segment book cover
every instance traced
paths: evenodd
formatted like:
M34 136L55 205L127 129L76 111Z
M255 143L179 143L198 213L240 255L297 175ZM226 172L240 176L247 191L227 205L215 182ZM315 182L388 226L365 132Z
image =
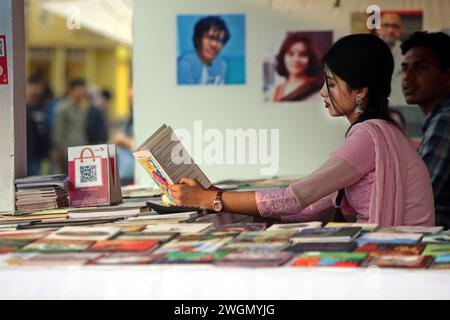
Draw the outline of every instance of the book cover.
M435 256L433 257L445 255L450 255L450 245L444 244L428 244L430 245L426 245L426 247L422 254L424 255Z
M122 228L122 233L115 239L120 240L148 240L157 241L160 243L164 243L170 241L179 235L179 233L169 233L147 232L129 232L131 231L125 232Z
M289 242L290 237L297 233L297 229L288 229L290 230L274 231L256 231L244 232L235 238L237 242L278 242L276 241L283 242Z
M0 237L0 254L14 252L18 251L25 246L31 243L31 240L25 240L5 239L1 239Z
M178 183L182 177L189 177L198 180L201 185L206 189L210 187L211 183L192 158L183 146L171 127L163 125L140 146L133 154L138 161L163 193L163 201L170 205L174 205L174 201L169 189L169 185Z
M360 227L362 228L362 232L373 232L377 230L378 229L378 225L376 224L360 223L356 223L336 222L330 222L324 227L329 228L335 228L354 227Z
M295 230L298 232L302 231L303 229L314 228L321 228L322 226L322 222L315 221L315 222L294 223L273 224L273 225L268 228L267 231L276 231L291 230Z
M238 233L250 231L262 231L266 229L266 223L232 223L228 224L224 224L214 228L214 232L224 232Z
M277 267L285 264L293 258L293 254L289 252L247 252L243 253L231 253L223 258L214 262L215 265L222 266L251 267Z
M159 245L159 241L149 240L104 240L96 242L93 246L90 247L89 251L108 252L148 252L155 249Z
M373 233L367 233L358 238L357 241L359 244L370 243L368 242L379 243L385 243L408 244L416 244L422 239L422 234L414 233L385 233L375 232Z
M355 250L355 252L364 252L372 254L371 255L375 254L392 255L399 254L410 255L419 255L425 250L425 245L419 245L421 244L413 245L404 244L380 243L365 243L360 247Z
M216 261L224 258L228 253L224 252L168 252L163 255L159 258L154 261L155 264L210 264Z
M138 265L149 264L153 262L159 256L141 253L109 253L111 254L106 254L96 259L90 261L89 264L98 265Z
M346 242L338 243L333 242L323 243L297 243L285 250L296 253L308 252L312 251L327 252L350 252L354 251L357 247L357 243L354 241L350 242Z
M378 230L377 232L386 233L410 233L429 234L434 234L438 233L443 230L442 226L431 227L419 226L392 226L390 227L385 227Z
M93 253L41 253L37 255L23 261L22 266L37 266L41 267L64 266L81 266L86 264L90 261L95 259L101 256L103 254Z
M450 254L448 255L446 255L436 256L434 262L430 268L433 269L449 270L450 268Z
M422 239L422 243L429 244L450 244L450 235L448 234L441 233L439 234L434 234L424 235Z
M172 224L168 223L166 224L156 224L148 225L144 231L145 232L174 232L182 234L186 234L205 233L213 228L213 223L182 223Z
M197 239L190 240L176 239L169 242L163 245L157 250L154 252L157 254L161 254L171 252L214 252L218 250L230 241L233 238L212 238L199 240Z
M430 266L433 261L433 257L429 256L417 255L404 255L399 254L395 255L375 255L369 256L363 264L363 266L367 267L372 266L376 266L382 268L426 268Z
M281 251L289 247L291 245L286 242L263 242L259 243L251 242L232 242L223 246L220 250L222 251L239 253L240 252L276 252Z
M58 239L63 240L90 240L94 241L107 240L112 238L118 234L122 230L116 227L92 226L88 227L70 226L66 226L50 234L50 235L45 238L54 240Z
M367 253L360 253L338 252L307 252L300 255L292 260L291 266L300 267L358 267L364 261L367 256Z
M23 231L10 231L6 232L0 233L0 239L21 240L37 240L45 237L49 235L51 232L47 231L43 232L39 231L35 232Z
M293 243L308 242L347 242L351 241L360 235L362 228L360 227L347 227L342 228L323 228L309 229L305 229L290 238Z
M84 251L94 244L94 241L80 240L63 240L43 239L35 241L28 245L23 248L22 251L25 252L76 252Z

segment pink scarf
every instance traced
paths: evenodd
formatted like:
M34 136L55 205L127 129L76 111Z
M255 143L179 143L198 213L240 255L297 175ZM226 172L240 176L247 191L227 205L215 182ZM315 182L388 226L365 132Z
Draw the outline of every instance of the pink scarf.
M383 120L368 120L360 124L368 131L372 138L375 146L375 174L374 189L369 208L369 218L368 223L378 224L380 226L397 226L402 225L405 208L406 189L407 187L406 179L407 175L406 168L401 162L402 156L402 145L404 144L400 139L407 139L395 126ZM354 212L344 195L341 205L341 209L344 214L350 214Z

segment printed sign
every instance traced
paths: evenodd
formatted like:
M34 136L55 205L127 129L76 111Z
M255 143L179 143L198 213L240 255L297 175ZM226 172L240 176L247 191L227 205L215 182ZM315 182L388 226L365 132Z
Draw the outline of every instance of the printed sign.
M0 85L7 85L8 83L8 72L7 55L6 40L6 36L2 35L0 35Z

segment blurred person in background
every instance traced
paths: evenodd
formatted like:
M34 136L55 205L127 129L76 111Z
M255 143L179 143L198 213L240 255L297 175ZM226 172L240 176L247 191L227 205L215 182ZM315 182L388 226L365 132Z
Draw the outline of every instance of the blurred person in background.
M109 90L104 89L100 91L100 92L96 90L92 92L89 110L87 111L86 127L87 137L89 145L103 144L107 143L109 135L108 132L108 120L107 113L110 106L112 96Z
M80 79L77 79L70 82L66 98L60 101L54 113L52 137L54 148L54 153L53 158L55 165L55 173L68 173L67 152L67 147L80 146L87 144L86 127L86 112L82 107L82 103L86 96L86 84L84 80Z
M133 126L133 91L131 88L129 91L129 104L130 108L129 113L129 117L122 131L112 137L112 143L116 144L117 148L118 166L121 183L122 186L130 185L134 183L134 171L135 161L134 157L132 153L134 151L135 145Z
M41 164L43 160L48 158L50 150L51 144L50 130L48 125L47 112L47 106L44 99L45 89L45 85L42 79L38 76L33 76L28 79L26 89L26 99L27 109L26 113L27 135L27 171L29 176L40 175L41 173Z
M376 30L377 35L388 45L394 58L394 70L391 83L392 92L389 100L391 106L403 106L407 104L403 96L401 88L401 68L402 56L400 47L401 43L400 39L404 30L402 20L398 13L391 12L387 12L381 15L381 28Z

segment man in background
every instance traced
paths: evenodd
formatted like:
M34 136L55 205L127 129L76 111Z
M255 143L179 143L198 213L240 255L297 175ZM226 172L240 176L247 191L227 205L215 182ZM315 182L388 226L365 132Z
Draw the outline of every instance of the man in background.
M224 84L225 80L226 66L225 61L219 57L220 52L229 40L230 36L229 31L224 21L219 16L209 16L199 20L195 26L193 40L196 52L187 54L179 58L178 63L178 84L189 85L194 85L198 84L203 85L220 84Z
M450 228L450 37L442 32L433 33L423 32L417 32L404 41L401 47L404 56L402 64L402 87L405 98L408 104L417 104L426 117L422 126L423 138L420 146L419 152L427 166L429 171L434 193L436 214L436 225Z
M404 106L406 103L401 90L401 68L402 56L400 47L401 43L400 39L403 32L403 24L399 14L391 12L385 12L381 18L381 28L376 30L377 34L390 48L394 58L394 71L392 76L391 87L390 106Z
M41 164L43 160L48 158L50 150L51 144L50 130L48 125L47 114L47 107L44 100L44 90L45 86L43 80L38 76L33 76L28 79L26 89L26 96L27 110L26 114L27 130L27 172L28 176L33 176L41 174Z
M93 92L91 99L91 104L87 113L87 122L86 126L88 143L91 145L103 144L108 143L108 120L107 113L110 106L111 100L111 92L105 89L100 92Z
M66 98L60 102L54 113L54 125L52 134L54 149L55 173L68 173L67 147L80 146L87 144L86 129L86 111L82 108L82 104L86 96L86 86L85 81L80 79L70 81L68 92Z

